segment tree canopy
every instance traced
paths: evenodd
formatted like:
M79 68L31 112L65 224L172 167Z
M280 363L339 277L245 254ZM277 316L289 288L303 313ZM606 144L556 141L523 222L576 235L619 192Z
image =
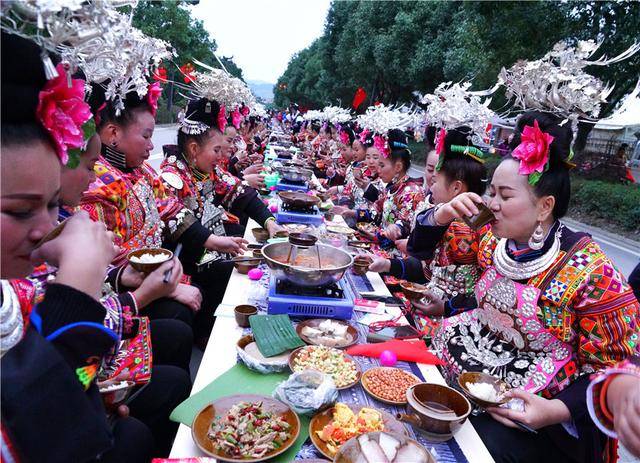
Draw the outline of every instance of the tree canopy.
M334 1L327 16L323 35L308 47L293 56L275 88L275 104L281 107L296 102L312 108L319 108L329 104L349 106L358 87L363 87L369 96L368 104L377 101L393 104L412 101L414 91L432 92L439 83L446 81L472 80L474 89L490 88L495 83L500 69L511 65L519 59L538 59L560 40L592 39L603 42L600 52L612 56L629 47L640 35L640 3L628 1L616 2L512 2ZM605 81L618 83L604 114L635 85L640 69L640 55L625 62L607 67L595 67L588 70ZM500 107L505 101L498 94L492 106Z
M173 46L178 56L174 60L178 66L190 63L195 59L216 68L221 68L214 55L217 48L216 42L205 28L203 22L192 17L187 5L190 1L173 1L141 0L134 11L133 18L133 25L149 36L165 40ZM232 57L219 57L229 73L242 79L242 71L233 61Z

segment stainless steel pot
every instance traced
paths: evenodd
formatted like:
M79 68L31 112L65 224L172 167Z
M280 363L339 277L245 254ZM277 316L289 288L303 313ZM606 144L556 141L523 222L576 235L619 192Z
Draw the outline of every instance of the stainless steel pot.
M312 170L299 167L282 166L276 168L281 177L286 180L296 182L309 181L313 174Z
M338 248L323 244L316 244L310 247L297 247L287 242L266 244L262 249L263 255L268 266L276 276L289 281L294 284L305 287L324 286L337 282L353 264L353 257L348 253ZM314 268L288 264L284 262L293 261L293 257L302 255L301 253L309 257L309 262L319 257L322 264L321 268ZM296 258L295 262L300 261Z

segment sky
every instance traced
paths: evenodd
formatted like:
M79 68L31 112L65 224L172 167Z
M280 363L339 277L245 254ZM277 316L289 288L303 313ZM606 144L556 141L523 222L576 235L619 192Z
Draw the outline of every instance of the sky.
M193 16L204 21L205 27L218 44L217 55L233 56L234 61L243 71L244 80L257 80L274 83L285 70L292 55L310 45L314 40L322 35L325 19L331 0L200 0L200 3L192 8Z

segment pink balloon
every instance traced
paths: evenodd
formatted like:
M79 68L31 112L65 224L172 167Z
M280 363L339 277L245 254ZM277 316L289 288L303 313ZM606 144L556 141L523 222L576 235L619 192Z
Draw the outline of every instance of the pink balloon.
M248 277L252 280L259 280L261 279L263 275L263 271L262 270L258 268L256 268L249 270L248 275Z
M397 362L397 356L393 351L389 350L385 350L380 353L380 361L381 365L386 366L394 366Z
M273 204L269 206L269 208L270 212L274 213L278 211L278 206L275 204Z

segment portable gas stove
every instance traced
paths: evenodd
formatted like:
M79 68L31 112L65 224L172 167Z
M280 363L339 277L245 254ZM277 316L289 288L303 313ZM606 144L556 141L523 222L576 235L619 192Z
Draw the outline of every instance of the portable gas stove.
M297 182L281 179L276 185L276 191L298 191L307 192L309 189L308 183L305 181L301 181Z
M303 287L273 276L270 283L268 302L268 314L287 314L293 317L313 317L343 319L351 319L353 311L355 296L345 277L336 283L323 287Z
M306 224L318 226L323 223L324 217L320 212L316 206L303 208L293 207L290 205L285 204L281 201L278 202L278 211L276 214L276 219L278 223L293 223Z

